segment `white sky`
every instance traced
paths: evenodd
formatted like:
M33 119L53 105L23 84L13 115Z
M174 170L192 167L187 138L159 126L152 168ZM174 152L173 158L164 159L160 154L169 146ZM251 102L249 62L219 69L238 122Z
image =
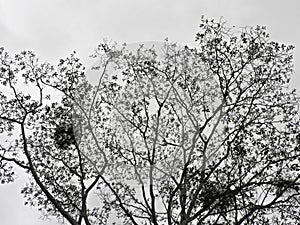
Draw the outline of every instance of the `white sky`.
M287 44L292 44L296 46L295 55L295 73L291 83L300 89L300 76L298 70L300 70L300 32L299 28L300 20L299 12L300 0L184 0L79 0L0 0L0 47L3 46L8 51L12 53L27 49L33 50L42 60L57 63L59 58L69 55L75 49L88 67L92 62L87 58L104 37L122 43L127 43L143 41L162 41L167 37L171 40L183 44L193 43L194 38L197 31L201 15L211 18L218 19L222 16L228 23L228 25L245 26L265 25L274 40ZM20 179L16 185L0 186L0 225L47 225L49 224L38 219L39 215L35 209L26 208L22 207L23 201L16 190L22 183ZM52 224L56 224L55 220Z

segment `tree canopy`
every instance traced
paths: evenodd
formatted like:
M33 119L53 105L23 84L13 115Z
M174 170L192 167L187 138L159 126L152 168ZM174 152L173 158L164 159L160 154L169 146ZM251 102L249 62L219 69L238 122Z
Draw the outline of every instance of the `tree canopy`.
M158 55L156 47L146 48L142 45L135 51L129 51L125 46L107 42L100 43L92 56L100 63L95 68L99 76L97 85L90 84L86 78L86 71L75 53L59 61L57 66L39 62L38 57L30 51L24 51L11 57L4 49L0 47L0 136L0 179L2 184L14 181L14 169L16 165L28 174L28 182L21 192L26 200L25 204L36 206L44 215L53 216L72 225L121 224L187 225L193 224L296 224L299 219L300 151L299 100L296 91L289 88L290 78L293 72L293 47L272 41L264 26L239 28L229 27L223 22L202 18L196 38L196 47L179 46L166 40Z

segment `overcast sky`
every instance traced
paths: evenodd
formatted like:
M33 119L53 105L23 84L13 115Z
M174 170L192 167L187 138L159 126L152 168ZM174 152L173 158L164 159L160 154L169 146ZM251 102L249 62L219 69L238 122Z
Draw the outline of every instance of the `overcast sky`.
M88 68L93 62L88 60L88 56L93 53L93 50L104 37L122 43L130 43L144 41L163 41L166 37L181 44L192 44L197 31L201 15L211 18L218 19L222 16L228 25L243 26L266 25L272 39L282 43L295 45L295 73L292 79L293 87L300 87L300 35L299 25L300 21L299 11L300 7L299 0L185 0L84 0L0 0L0 47L3 46L9 52L14 53L27 49L33 50L42 60L57 63L59 58L67 56L75 49ZM41 225L56 224L56 222L49 223L38 219L39 215L34 208L22 207L23 201L18 193L18 189L22 184L23 180L19 178L18 183L0 187L0 225Z

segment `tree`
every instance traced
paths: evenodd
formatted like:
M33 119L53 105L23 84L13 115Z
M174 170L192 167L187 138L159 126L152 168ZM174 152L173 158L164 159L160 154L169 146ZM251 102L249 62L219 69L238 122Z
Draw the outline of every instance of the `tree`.
M73 225L118 223L123 224L181 224L295 224L299 219L299 186L300 182L299 163L299 99L295 90L290 90L288 86L292 70L292 47L271 41L264 27L238 29L227 27L225 23L202 18L199 31L196 36L197 47L179 46L165 41L161 56L157 54L154 48L144 48L142 44L136 52L126 51L126 45L120 46L104 42L99 45L93 56L99 60L101 66L93 68L99 71L99 83L94 86L87 82L83 66L74 54L65 59L61 59L56 67L40 62L32 52L26 51L11 57L1 48L1 90L0 132L7 140L1 144L0 155L1 183L13 182L13 165L20 167L28 174L30 181L22 191L26 200L25 204L36 205L44 214L57 217ZM91 202L90 196L97 193L98 206Z

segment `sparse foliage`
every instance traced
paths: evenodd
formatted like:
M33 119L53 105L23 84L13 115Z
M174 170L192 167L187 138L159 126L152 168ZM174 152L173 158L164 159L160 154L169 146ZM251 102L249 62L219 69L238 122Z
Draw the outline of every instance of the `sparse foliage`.
M0 135L8 138L0 145L0 180L4 183L13 181L13 164L25 170L30 180L22 192L28 204L37 206L44 214L60 218L73 225L88 224L176 224L180 225L199 224L296 224L299 219L300 174L299 169L299 99L295 90L290 90L289 83L292 72L292 47L271 41L264 27L238 29L227 27L225 23L202 18L199 31L196 36L197 48L180 47L165 40L161 55L153 48L148 49L141 45L136 52L126 51L126 45L120 47L106 42L100 43L93 56L100 62L95 70L99 71L98 85L90 85L86 79L84 69L78 58L73 53L68 59L61 59L56 67L38 61L37 57L31 52L23 52L12 58L1 47L0 52L0 81L2 86L0 94Z

